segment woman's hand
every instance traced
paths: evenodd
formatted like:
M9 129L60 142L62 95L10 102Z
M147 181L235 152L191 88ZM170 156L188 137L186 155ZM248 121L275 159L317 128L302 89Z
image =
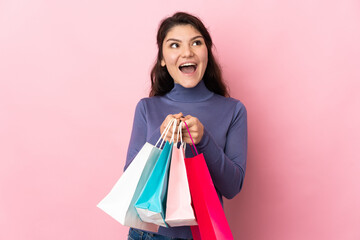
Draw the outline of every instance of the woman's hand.
M204 128L202 124L199 120L199 119L190 115L188 115L186 116L181 118L182 121L185 121L188 127L191 134L193 140L195 144L198 144L201 140L203 136L204 132ZM182 128L183 141L189 144L192 144L189 134L186 128L185 123L184 125L183 123Z
M180 123L180 119L184 116L183 115L181 112L177 114L171 114L167 115L167 116L163 122L160 127L160 135L161 133L161 136L169 122L173 119L176 119L177 123L177 126L175 132L174 140L176 141L176 135L179 123ZM172 126L174 125L171 125L169 130L166 136L165 136L162 138L166 141L170 141L170 140L172 136L173 130Z

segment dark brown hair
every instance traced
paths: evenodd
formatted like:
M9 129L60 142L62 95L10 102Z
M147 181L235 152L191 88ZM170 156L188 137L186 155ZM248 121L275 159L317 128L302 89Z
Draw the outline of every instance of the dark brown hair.
M163 19L159 27L157 34L157 39L158 53L156 62L151 71L151 88L149 96L162 96L169 92L174 86L174 81L167 70L167 68L161 66L162 54L162 48L163 42L168 32L174 27L178 25L191 25L200 32L204 39L208 52L208 63L203 78L205 85L210 91L223 96L229 96L226 85L224 83L222 77L221 69L213 55L212 50L213 43L209 33L199 18L184 12L176 12L173 16Z

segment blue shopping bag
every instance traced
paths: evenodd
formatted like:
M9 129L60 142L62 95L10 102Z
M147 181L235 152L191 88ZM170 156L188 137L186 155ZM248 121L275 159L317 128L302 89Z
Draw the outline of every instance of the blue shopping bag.
M167 224L165 222L165 217L167 194L168 183L169 169L171 159L173 144L173 137L170 144L167 140L165 145L147 182L135 204L135 207L138 213L140 218L145 222L153 223L162 226L167 227ZM174 123L174 131L176 126Z

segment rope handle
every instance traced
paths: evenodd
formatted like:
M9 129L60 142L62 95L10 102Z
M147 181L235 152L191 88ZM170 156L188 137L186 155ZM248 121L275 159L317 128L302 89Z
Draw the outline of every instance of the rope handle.
M157 146L161 139L161 143L159 147L160 148L162 148L164 142L164 138L162 137L165 137L170 129L171 124L173 124L173 122L177 119L174 119L170 120L163 132L155 145L155 147Z
M195 156L198 155L199 155L193 140L188 127L185 121L184 122L184 123L188 132L193 145L190 145L190 149L191 149L194 156ZM196 155L195 154L192 148L193 147L195 149L196 153Z
M181 141L180 146L182 146L185 152L186 148L186 142L183 142L182 129L182 127L184 123L183 121L180 121L178 128L177 135L177 144L179 141L179 136L180 138L180 143Z
M173 123L172 136L169 142L169 143L173 143L174 141L175 132L177 125L177 119L174 119Z

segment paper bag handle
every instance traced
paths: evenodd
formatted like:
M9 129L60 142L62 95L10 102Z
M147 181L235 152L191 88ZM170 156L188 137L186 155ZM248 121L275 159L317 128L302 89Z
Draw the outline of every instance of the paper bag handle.
M177 136L177 142L179 142L179 136L180 138L180 143L181 141L180 147L181 145L184 149L185 151L186 149L186 144L184 141L183 143L182 130L183 121L180 121L180 123L178 127Z
M176 119L171 119L164 130L160 137L155 145L156 148L157 146L160 141L161 140L162 140L160 145L159 148L162 148L163 142L164 144L164 140L163 136L164 138L167 134L169 130L171 125Z
M190 138L192 142L192 145L190 145L190 149L191 149L194 156L198 155L199 155L193 140L187 125L185 121L184 122L184 123L189 134ZM196 155L195 154L192 148L193 147L195 149Z

